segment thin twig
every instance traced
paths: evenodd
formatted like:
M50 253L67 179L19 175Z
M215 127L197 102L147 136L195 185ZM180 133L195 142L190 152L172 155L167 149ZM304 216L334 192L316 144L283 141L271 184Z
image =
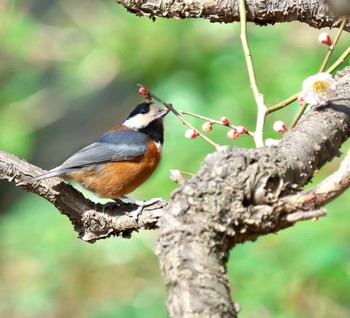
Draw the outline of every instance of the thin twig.
M295 127L295 126L304 112L305 112L305 110L308 104L306 103L302 103L302 104L298 112L292 122L289 128L289 129Z
M276 205L282 205L286 211L296 211L296 209L306 211L315 210L325 205L333 200L349 189L350 185L350 149L341 163L337 171L335 172L313 188L307 190L294 195L283 198Z
M331 73L339 67L345 60L350 54L350 47L347 48L347 49L337 60L326 72L327 73Z
M227 124L227 125L222 123L221 121L212 119L201 115L186 111L179 111L183 114L208 121L213 124L216 124L228 127L232 129L237 129L237 126L231 124ZM248 136L254 137L254 133L247 130L245 134L250 135Z
M299 221L303 221L313 219L317 219L320 217L328 215L325 209L316 209L318 210L304 211L300 211L294 212L290 214L286 215L286 221L290 222L291 223L295 223Z
M340 27L337 33L332 45L330 45L328 51L324 60L322 64L319 72L323 72L334 50L339 40L345 26L347 21L347 18L345 17L342 22Z
M239 0L239 10L241 26L241 40L243 49L245 56L249 77L251 85L256 102L258 110L256 128L254 135L254 140L257 147L261 147L264 146L263 136L263 132L267 109L264 103L264 97L260 92L257 85L256 80L253 64L252 58L247 38L247 28L246 11L245 0Z
M267 109L267 114L269 114L283 108L287 106L296 100L301 93L302 92L299 92L294 94L285 100Z
M174 113L180 120L183 124L190 128L195 130L201 138L202 138L207 142L216 148L218 148L220 145L216 143L202 133L198 130L191 124L183 118L183 116L175 109L171 103L168 103L163 100L152 93L149 89L144 86L140 84L136 84L140 87L145 88L143 89L147 90L147 95L155 99L162 104L168 109Z
M339 40L347 20L347 18L344 18L339 29L332 45L330 46L325 58L323 62L319 72L323 72L335 48ZM306 103L303 103L297 114L293 120L290 126L290 128L292 128L296 125L303 114L305 112L307 105Z
M275 105L268 108L267 110L267 114L269 114L285 107L289 105L296 100L301 93L301 91L299 92L294 94L285 100ZM326 73L331 73L337 69L345 60L350 54L350 47L348 47L344 52L337 60L333 65L326 70Z

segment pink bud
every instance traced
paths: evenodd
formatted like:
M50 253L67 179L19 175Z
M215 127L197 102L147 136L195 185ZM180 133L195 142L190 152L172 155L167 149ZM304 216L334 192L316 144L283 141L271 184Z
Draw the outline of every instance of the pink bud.
M149 94L149 90L145 87L144 86L140 86L138 91L140 95L147 95Z
M236 129L232 129L227 132L227 137L232 140L238 139L236 138L240 135L238 134Z
M303 96L300 95L297 100L300 106L303 106L305 103Z
M284 122L280 121L276 121L273 125L273 130L277 132L286 132L287 130L286 126L285 126Z
M318 41L322 44L330 46L333 44L329 34L325 32L323 33L321 33L318 38Z
M190 139L194 139L198 136L198 132L196 130L192 129L187 129L185 133L185 137Z
M237 132L239 135L247 133L247 129L243 126L237 126L236 128Z
M208 121L204 123L203 122L202 129L204 132L210 132L212 129L212 123L209 121Z
M179 184L183 184L185 181L185 180L180 171L181 170L170 170L170 176L171 180L172 180L177 183Z
M221 117L221 123L224 125L229 125L229 119L226 117Z

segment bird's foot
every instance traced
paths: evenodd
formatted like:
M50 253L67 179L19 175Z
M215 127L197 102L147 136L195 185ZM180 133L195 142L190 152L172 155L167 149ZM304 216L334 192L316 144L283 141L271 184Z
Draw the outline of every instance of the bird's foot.
M138 225L138 221L137 223L138 217L138 216L144 208L160 201L164 201L163 200L162 198L154 198L147 201L143 201L134 199L129 197L123 196L119 198L122 199L124 201L138 205L138 207L132 214L132 218L133 222L137 227Z

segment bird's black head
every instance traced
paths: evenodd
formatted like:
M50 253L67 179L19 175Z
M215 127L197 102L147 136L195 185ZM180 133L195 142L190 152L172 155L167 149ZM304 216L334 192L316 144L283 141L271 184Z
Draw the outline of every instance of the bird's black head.
M163 127L163 117L169 112L153 103L142 103L137 106L129 115L122 124L134 130L142 132L150 136L154 141L163 143L164 138L163 135L164 128Z
M131 112L127 118L127 120L133 117L134 117L139 114L145 114L149 113L151 104L147 103L144 103L140 104Z

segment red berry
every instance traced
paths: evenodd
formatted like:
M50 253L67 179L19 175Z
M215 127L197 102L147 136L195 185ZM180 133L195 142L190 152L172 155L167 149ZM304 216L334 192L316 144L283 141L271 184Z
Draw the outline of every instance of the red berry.
M221 123L224 125L229 125L229 119L226 117L221 117Z
M210 132L212 129L212 123L209 121L208 121L204 123L203 122L202 129L204 132Z
M237 138L239 135L236 129L232 129L227 132L227 137L232 140L238 139Z

